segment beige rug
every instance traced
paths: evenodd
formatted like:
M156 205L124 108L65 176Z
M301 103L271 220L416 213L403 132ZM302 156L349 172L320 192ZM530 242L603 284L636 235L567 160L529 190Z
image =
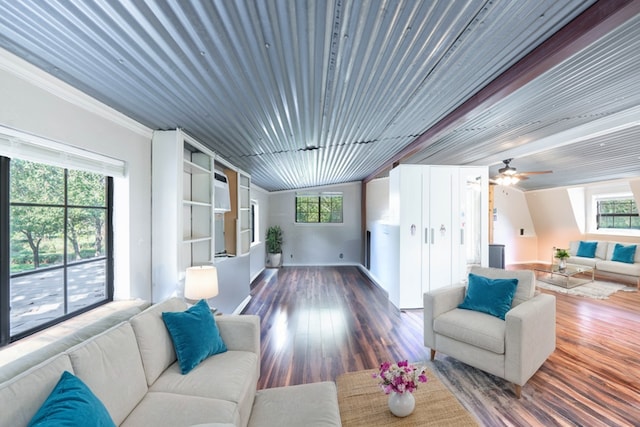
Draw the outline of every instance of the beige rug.
M377 381L371 377L375 370L364 370L340 375L336 380L342 427L365 426L440 426L446 427L471 426L479 425L472 415L460 404L458 400L444 385L432 371L425 372L428 378L427 383L420 384L414 394L416 401L416 407L412 414L404 418L398 418L391 414L388 408L388 397L378 388Z
M594 299L607 299L613 294L618 291L635 292L637 288L622 284L600 281L591 282L569 289L548 283L538 279L536 285L539 288L570 295L582 296Z

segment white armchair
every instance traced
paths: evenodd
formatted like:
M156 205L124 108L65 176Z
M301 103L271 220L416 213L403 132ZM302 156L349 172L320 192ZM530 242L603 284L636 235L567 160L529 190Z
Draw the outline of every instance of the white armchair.
M446 354L476 368L512 382L515 386L515 395L520 398L522 387L535 373L555 349L556 341L555 327L556 323L555 297L548 294L535 294L535 277L533 271L528 270L510 271L492 268L473 267L471 273L493 279L517 278L518 282L511 308L507 313L504 320L482 312L456 308L465 298L466 286L462 284L424 294L424 344L431 349L431 360L435 358L436 351Z

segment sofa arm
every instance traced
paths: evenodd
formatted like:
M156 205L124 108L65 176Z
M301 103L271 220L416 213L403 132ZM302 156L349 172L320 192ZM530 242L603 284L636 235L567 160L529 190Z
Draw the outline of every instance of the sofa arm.
M540 294L512 308L506 315L505 362L505 379L521 386L533 375L556 348L556 297L549 294Z
M435 351L435 335L433 329L433 322L436 317L457 307L464 300L466 287L463 285L456 285L454 286L436 290L436 291L425 293L423 298L424 306L424 345Z
M221 315L215 317L221 336L228 350L235 351L247 351L255 353L260 357L260 318L256 315Z

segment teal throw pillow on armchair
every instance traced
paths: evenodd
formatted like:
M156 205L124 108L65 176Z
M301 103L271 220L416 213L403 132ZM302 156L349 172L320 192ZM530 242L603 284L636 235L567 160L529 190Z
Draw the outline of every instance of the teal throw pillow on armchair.
M227 348L221 337L216 322L207 303L204 298L184 312L163 312L162 317L172 339L182 374L186 374L207 358L215 354L226 352Z
M597 245L596 241L590 242L580 241L578 249L575 256L590 258L594 258L596 253Z
M472 310L486 313L504 320L507 312L510 310L518 282L517 278L509 279L493 279L469 273L469 277L466 295L464 300L457 308Z
M637 245L627 245L615 244L612 256L612 261L616 261L621 262L632 264L634 263L635 254Z
M31 420L27 427L48 427L81 426L116 427L104 405L82 381L68 371L64 371L60 379L50 394Z

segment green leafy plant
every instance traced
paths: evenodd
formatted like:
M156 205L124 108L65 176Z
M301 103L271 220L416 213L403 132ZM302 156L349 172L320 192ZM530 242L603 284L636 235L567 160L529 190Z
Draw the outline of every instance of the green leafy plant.
M555 253L554 257L559 259L561 260L566 259L570 257L568 250L560 248L557 248Z
M266 235L266 240L267 252L275 254L277 253L281 253L282 249L283 237L282 229L278 226L272 226L268 228Z

